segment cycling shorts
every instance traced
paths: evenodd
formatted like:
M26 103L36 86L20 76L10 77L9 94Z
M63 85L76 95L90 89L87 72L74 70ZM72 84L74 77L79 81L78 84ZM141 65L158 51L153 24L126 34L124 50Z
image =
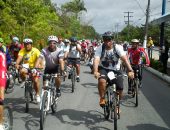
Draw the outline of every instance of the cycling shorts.
M120 76L113 80L113 81L116 85L116 89L119 90L123 90L123 85L124 87L123 82L123 76ZM107 76L108 72L109 72L112 70L101 68L100 67L99 72L101 76L100 75L99 79L103 79L107 80ZM120 71L114 71L115 74L121 75L123 73Z
M68 66L71 65L77 64L80 65L80 58L68 58Z

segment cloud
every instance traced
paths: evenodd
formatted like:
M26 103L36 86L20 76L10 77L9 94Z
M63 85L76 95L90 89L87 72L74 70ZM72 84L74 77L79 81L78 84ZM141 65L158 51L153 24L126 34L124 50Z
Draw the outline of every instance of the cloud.
M132 12L134 13L130 13L130 21L132 21L131 24L140 26L140 25L145 23L145 18L146 18L145 14L148 1L149 0L84 0L87 10L86 14L84 13L82 13L84 18L81 19L86 20L85 22L91 21L91 25L93 25L97 32L102 33L109 30L112 31L116 30L115 29L115 25L118 24L119 30L119 31L123 29L126 26L125 21L127 21L127 17L123 17L128 15L127 14L123 12ZM151 6L150 13L151 15L150 20L151 20L160 16L161 16L162 0L151 0L150 3L150 8ZM59 5L60 5L66 2L68 2L71 0L53 0L53 2L58 4Z

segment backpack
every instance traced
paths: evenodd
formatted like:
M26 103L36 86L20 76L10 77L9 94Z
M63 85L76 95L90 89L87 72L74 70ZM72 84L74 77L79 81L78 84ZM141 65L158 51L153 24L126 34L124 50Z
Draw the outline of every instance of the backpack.
M102 50L100 60L104 57L105 51L105 44L102 44ZM113 53L117 55L115 56L119 59L120 58L116 51L115 45L113 45Z

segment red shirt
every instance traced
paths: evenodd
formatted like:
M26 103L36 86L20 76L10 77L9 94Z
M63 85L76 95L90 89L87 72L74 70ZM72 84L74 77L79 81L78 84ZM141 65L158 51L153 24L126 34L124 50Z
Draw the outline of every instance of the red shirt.
M142 61L142 57L145 57L146 61L146 63L144 64L150 65L150 61L146 52L144 48L141 47L136 49L130 48L128 48L128 56L131 64L136 65L143 64Z

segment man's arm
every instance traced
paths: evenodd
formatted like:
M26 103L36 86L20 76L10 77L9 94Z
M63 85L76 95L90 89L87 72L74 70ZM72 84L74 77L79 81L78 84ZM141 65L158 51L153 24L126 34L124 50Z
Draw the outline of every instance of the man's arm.
M121 58L121 59L125 64L128 70L128 72L133 72L133 70L128 60L126 55L119 58Z
M21 62L23 58L23 56L18 55L18 57L16 61L16 65L15 65L17 69L19 69L19 65Z

